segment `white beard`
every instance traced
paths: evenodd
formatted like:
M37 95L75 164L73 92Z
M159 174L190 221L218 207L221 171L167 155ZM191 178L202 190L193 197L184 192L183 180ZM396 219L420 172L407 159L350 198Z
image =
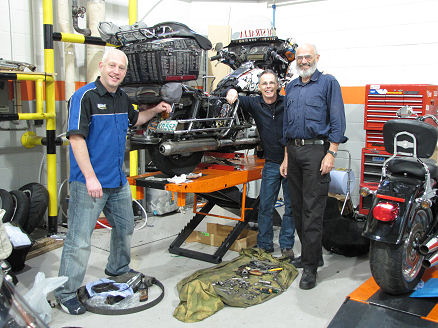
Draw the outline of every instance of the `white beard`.
M316 62L314 62L307 70L301 69L298 64L297 62L296 67L296 69L299 76L303 78L307 78L311 77L316 70L317 68Z

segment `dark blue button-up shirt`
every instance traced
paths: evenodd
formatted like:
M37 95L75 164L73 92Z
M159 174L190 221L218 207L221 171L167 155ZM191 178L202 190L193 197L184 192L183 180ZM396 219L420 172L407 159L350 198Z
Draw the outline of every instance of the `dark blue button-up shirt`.
M286 99L283 126L283 132L285 139L308 139L317 138L326 139L331 142L338 143L346 142L348 138L344 136L346 126L345 111L340 86L336 79L331 75L327 74L322 74L317 69L308 83L303 84L300 77L290 82L286 88Z

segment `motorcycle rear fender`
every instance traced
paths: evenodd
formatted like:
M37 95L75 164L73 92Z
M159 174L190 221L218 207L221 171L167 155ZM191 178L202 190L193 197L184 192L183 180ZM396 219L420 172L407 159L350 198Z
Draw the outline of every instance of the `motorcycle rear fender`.
M397 202L399 207L398 213L396 219L391 222L383 222L374 218L373 213L374 207L380 202L385 201L385 200L374 195L372 206L367 217L367 221L362 235L367 238L381 242L394 244L398 244L403 240L404 233L409 225L409 219L415 210L417 205L415 201L421 191L422 184L416 179L407 178L396 179L388 177L380 183L377 194L391 194L395 197L404 199L404 202ZM402 192L395 194L393 192L401 190Z

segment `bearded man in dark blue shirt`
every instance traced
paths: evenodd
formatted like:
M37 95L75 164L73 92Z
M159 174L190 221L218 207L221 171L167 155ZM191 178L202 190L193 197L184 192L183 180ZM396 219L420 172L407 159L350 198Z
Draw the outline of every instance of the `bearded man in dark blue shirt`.
M277 75L271 70L264 70L259 77L259 89L262 95L253 97L247 96L238 96L236 89L230 89L227 93L227 98L228 102L233 103L239 98L239 105L254 118L263 145L265 162L262 174L261 188L259 197L260 201L258 220L258 226L257 247L269 252L274 252L273 241L273 214L279 191L281 186L283 187L283 195L285 208L279 238L279 242L281 250L282 256L292 259L294 258L293 250L295 229L290 202L289 192L286 179L281 176L279 169L284 157L284 149L282 129L283 127L284 97L278 94L279 83Z
M284 160L280 168L281 174L288 179L290 190L292 206L297 231L301 244L301 256L294 259L291 263L298 267L303 267L303 273L299 285L300 289L310 289L316 286L317 267L323 265L322 252L322 236L323 218L330 179L330 172L333 167L339 144L348 141L344 135L346 126L344 107L340 85L332 75L324 74L317 70L317 64L319 57L315 45L305 44L297 48L296 57L296 64L299 77L288 84L286 88L286 100L283 127L283 133L287 143Z

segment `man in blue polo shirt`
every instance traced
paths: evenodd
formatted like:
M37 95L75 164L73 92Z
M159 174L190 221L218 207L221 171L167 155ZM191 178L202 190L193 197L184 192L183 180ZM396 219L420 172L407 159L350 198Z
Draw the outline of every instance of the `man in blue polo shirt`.
M261 92L261 96L238 96L236 89L230 89L227 93L227 99L229 103L234 103L238 97L239 105L254 118L262 143L264 151L265 162L262 174L261 188L259 197L260 201L258 219L258 224L257 247L269 252L274 252L273 239L273 214L277 200L280 188L282 185L285 211L283 216L279 239L282 256L292 259L294 258L293 250L295 229L292 214L291 205L287 180L281 176L279 169L284 156L284 150L282 129L283 125L284 97L278 94L279 83L277 75L271 70L264 70L259 77L259 89Z
M68 213L68 231L64 244L60 267L59 276L68 276L68 281L54 293L64 312L75 315L84 313L86 309L78 299L76 293L84 278L90 253L90 240L98 217L103 210L111 226L110 252L105 270L106 275L116 276L130 271L130 244L134 226L131 191L122 167L124 159L126 136L128 127L142 125L159 113L172 111L170 105L163 102L148 110L139 112L134 109L127 95L119 87L127 72L128 59L121 50L111 49L105 53L99 65L100 77L76 91L70 99L67 136L70 142L70 197Z
M334 162L339 144L347 141L345 135L346 123L344 107L340 85L332 75L324 74L317 70L317 64L319 57L315 45L305 44L297 48L296 57L296 66L299 77L288 84L286 88L283 135L287 141L287 146L285 150L285 157L280 169L283 176L287 177L290 189L292 205L297 232L301 243L301 256L294 259L291 263L298 267L303 267L303 272L299 285L300 289L310 289L316 286L317 267L323 265L322 252L322 236L323 218L330 179L330 172L334 166Z

